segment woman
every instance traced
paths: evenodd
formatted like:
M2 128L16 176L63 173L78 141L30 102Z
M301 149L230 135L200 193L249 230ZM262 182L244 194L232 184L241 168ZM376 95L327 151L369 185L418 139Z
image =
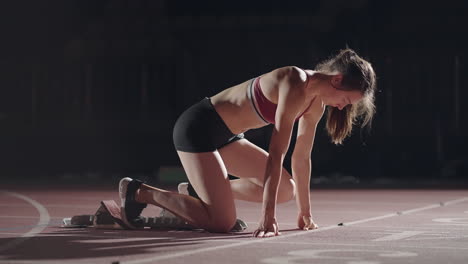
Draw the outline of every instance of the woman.
M238 199L263 203L262 215L257 230L252 234L256 237L272 237L280 234L276 216L276 204L296 198L298 209L298 227L305 230L319 228L313 221L310 205L309 188L311 169L311 153L317 125L327 107L327 129L332 141L336 144L341 144L346 137L350 135L353 124L359 116L363 119L362 126L370 122L375 111L374 96L376 78L371 64L360 57L350 49L346 49L330 59L319 64L315 70L305 70L292 66L280 68L225 90L210 98L206 98L189 108L180 116L175 125L173 135L176 149L191 185L200 199L191 196L159 189L128 178L122 179L119 186L122 203L122 212L125 223L133 228L138 226L138 216L148 203L164 208L193 225L212 232L228 232L237 220L234 199ZM242 133L248 130L265 126L270 123L274 124L268 153L245 139ZM288 149L295 121L299 121L296 144L292 156L292 177L282 166L285 155ZM240 178L229 181L228 173Z

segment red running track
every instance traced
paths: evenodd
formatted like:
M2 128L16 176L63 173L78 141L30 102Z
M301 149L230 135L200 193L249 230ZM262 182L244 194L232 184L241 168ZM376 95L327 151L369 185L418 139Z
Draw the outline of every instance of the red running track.
M468 263L468 190L311 190L311 203L315 221L321 226L315 231L296 230L296 207L293 201L278 206L278 219L282 235L274 238L260 239L251 237L260 216L261 204L237 201L238 216L250 225L246 232L229 234L215 234L202 231L158 231L150 230L138 231L120 230L70 229L60 227L62 218L78 214L94 214L101 200L118 199L117 192L109 189L77 190L70 187L26 189L9 187L0 193L0 263L110 263L118 261L122 263L294 263L356 264L411 263L437 264L442 263ZM150 207L143 214L153 216L159 214L160 208Z

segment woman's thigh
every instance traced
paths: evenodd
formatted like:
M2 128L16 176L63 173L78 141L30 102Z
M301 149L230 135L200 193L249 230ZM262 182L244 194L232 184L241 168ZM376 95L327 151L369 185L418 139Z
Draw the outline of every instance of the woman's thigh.
M241 178L246 178L258 185L263 187L266 168L268 157L268 152L267 152L246 139L242 139L229 144L218 150L223 160L229 174ZM293 184L292 178L288 171L283 168L282 171L282 178L280 183L280 187L289 188Z
M198 153L193 153L177 151L188 178L201 200L205 203L210 216L213 221L226 223L228 222L233 224L236 220L236 213L233 195L231 190L226 168L224 163L218 151Z

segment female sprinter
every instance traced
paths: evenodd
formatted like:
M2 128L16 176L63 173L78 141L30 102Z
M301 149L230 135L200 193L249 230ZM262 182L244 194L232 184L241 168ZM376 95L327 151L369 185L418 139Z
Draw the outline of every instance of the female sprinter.
M321 63L313 70L305 70L292 66L280 68L222 91L210 98L206 98L187 109L176 122L173 133L174 144L191 185L200 199L188 195L159 189L128 178L120 180L119 188L122 205L122 218L131 229L138 227L138 217L147 204L152 204L163 208L185 220L192 225L213 232L229 232L237 220L234 199L263 203L262 214L258 227L253 234L256 237L272 237L280 234L276 216L276 204L288 201L295 197L298 208L298 227L305 230L318 228L312 217L310 202L311 153L317 125L327 107L327 130L334 144L340 144L351 133L353 124L357 118L361 118L363 126L370 122L375 111L374 98L376 78L371 64L360 57L352 49L344 49L332 58ZM274 124L268 153L244 138L243 133L250 129L262 127L270 124ZM282 166L292 136L293 124L299 120L296 144L292 155L292 177ZM228 174L236 176L240 179L229 180Z

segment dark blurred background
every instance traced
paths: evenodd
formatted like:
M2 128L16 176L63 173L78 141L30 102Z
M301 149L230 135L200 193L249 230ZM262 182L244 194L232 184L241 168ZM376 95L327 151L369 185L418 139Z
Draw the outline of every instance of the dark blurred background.
M376 1L366 0L252 1L110 0L106 1L88 0L49 1L22 0L2 2L0 14L0 174L2 179L26 183L42 181L57 182L108 182L127 175L158 183L172 183L184 178L172 141L172 128L179 114L192 104L205 97L281 66L292 65L313 69L317 63L348 45L372 63L378 76L377 113L370 133L358 128L342 147L331 144L324 130L324 120L320 122L314 147L312 184L318 186L466 186L468 169L467 112L464 108L467 92L468 5L466 1ZM248 131L247 138L267 150L271 127ZM290 169L289 155L284 165Z

